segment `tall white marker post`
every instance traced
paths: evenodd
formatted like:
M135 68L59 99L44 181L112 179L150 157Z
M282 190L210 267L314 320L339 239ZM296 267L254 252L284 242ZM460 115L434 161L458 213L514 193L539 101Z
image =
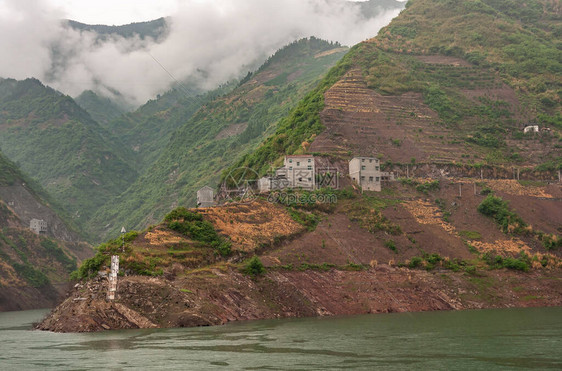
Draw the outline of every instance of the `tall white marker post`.
M109 277L109 285L108 294L107 296L108 300L114 300L115 298L115 294L117 290L117 280L119 268L119 256L114 254L111 258L111 271Z
M125 245L124 236L126 232L125 228L123 226L121 230L123 244L122 245L122 249L124 253L125 250Z

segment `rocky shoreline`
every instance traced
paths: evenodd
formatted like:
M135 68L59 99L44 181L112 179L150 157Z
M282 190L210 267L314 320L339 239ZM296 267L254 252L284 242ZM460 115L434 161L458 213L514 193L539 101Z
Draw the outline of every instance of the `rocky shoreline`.
M201 271L171 280L163 278L135 276L120 278L116 300L106 301L107 280L101 277L75 285L65 300L46 317L36 328L42 330L58 332L91 332L115 329L189 327L216 325L237 321L276 318L304 317L376 313L542 306L562 306L562 275L557 271L534 271L526 273L503 270L493 270L474 275L459 272L443 271L430 272L381 265L367 270L354 271L333 269L326 271L313 270L295 271L272 269L263 277L252 278L231 267L225 266Z

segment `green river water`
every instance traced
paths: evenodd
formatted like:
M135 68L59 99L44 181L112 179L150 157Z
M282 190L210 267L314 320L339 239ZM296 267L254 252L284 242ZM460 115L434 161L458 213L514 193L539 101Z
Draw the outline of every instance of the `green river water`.
M508 309L368 315L349 317L249 321L221 326L201 328L111 331L88 334L61 334L29 330L32 322L37 321L45 315L45 310L0 313L0 370L66 370L95 369L103 370L144 369L205 370L209 369L262 370L327 370L418 369L427 370L562 369L562 308L529 308L525 309Z

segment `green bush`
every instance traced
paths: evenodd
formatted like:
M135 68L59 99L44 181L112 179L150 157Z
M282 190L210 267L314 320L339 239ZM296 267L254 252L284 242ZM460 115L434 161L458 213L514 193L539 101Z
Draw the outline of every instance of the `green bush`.
M409 262L408 267L412 269L416 268L422 265L423 261L424 260L420 257L412 257Z
M195 221L200 221L204 219L201 214L191 211L184 207L178 207L170 212L165 216L164 220L168 222L181 219L188 222Z
M505 257L498 255L494 255L490 253L483 254L483 260L491 267L496 269L505 268L514 270L518 270L526 272L530 270L531 264L529 257L525 254L523 252L519 258Z
M385 241L384 246L395 252L397 252L397 248L395 242L392 240L387 240L389 241Z
M289 207L287 210L292 219L298 223L306 227L308 231L313 231L316 227L320 221L320 217L315 214L299 210L292 207Z
M243 270L244 273L254 277L264 274L266 270L263 264L260 259L256 256L254 256L247 262Z
M427 193L430 191L432 191L440 189L440 182L439 180L435 180L430 182L417 185L416 188L417 191L428 194Z
M84 260L79 268L75 271L71 273L71 279L75 280L86 279L95 276L98 272L102 266L108 264L109 260L109 256L104 254L99 250L94 257Z
M477 210L484 215L491 217L499 224L503 232L505 233L509 232L511 225L513 228L513 233L522 233L526 225L522 219L513 212L509 210L507 202L500 198L489 194L478 207Z
M185 208L179 208L166 215L165 220L168 221L168 228L183 234L196 241L201 242L213 248L222 256L229 256L231 253L231 242L218 234L211 223L203 219L202 215L198 213L189 211Z

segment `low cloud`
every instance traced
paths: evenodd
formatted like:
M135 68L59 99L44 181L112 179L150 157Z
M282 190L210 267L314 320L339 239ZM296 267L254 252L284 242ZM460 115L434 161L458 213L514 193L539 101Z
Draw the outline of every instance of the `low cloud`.
M190 0L179 3L177 12L168 18L168 34L163 40L125 38L115 35L102 39L92 32L75 30L62 21L66 15L42 0L5 0L0 13L0 47L4 52L0 62L0 76L19 79L34 77L71 96L79 95L84 90L91 89L108 96L120 92L129 103L138 105L166 90L174 83L172 76L180 81L199 75L201 87L208 89L246 72L278 49L296 39L313 36L347 45L352 45L371 37L399 13L401 6L381 8L366 18L360 4L341 0L209 0ZM390 0L378 0L388 4Z

